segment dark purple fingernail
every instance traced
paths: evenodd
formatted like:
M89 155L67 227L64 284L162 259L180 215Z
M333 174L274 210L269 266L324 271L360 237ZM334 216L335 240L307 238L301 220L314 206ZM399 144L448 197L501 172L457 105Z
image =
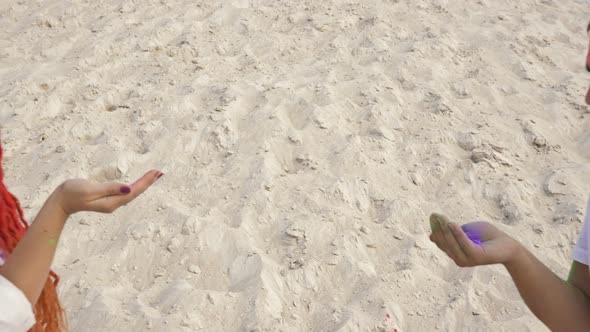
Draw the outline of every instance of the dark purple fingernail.
M157 179L161 178L164 174L165 173L160 173L157 177Z
M121 193L123 193L127 194L131 192L131 188L128 186L122 186L120 189Z

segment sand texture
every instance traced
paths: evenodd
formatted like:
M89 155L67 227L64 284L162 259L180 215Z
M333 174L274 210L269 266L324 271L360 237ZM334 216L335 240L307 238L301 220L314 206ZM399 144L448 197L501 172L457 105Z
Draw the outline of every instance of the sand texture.
M566 277L590 190L590 115L583 101L589 78L583 67L587 43L585 28L590 12L588 3L573 1L453 1L347 0L303 1L252 0L210 1L86 1L0 1L0 120L6 155L7 186L21 199L29 220L33 218L49 194L64 179L79 177L105 181L131 182L151 168L160 168L167 174L141 198L112 215L80 213L69 219L53 267L62 277L60 292L73 331L401 331L547 331L521 300L506 271L500 266L460 269L428 240L428 214L437 210L456 222L488 220L520 240L560 276Z

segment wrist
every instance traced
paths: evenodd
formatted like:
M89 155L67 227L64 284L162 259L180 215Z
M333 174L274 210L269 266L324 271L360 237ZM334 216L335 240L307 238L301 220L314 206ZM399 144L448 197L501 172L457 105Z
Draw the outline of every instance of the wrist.
M58 186L50 196L48 199L48 203L60 214L61 214L65 221L66 220L67 220L72 213L67 210L64 205L63 184L59 186Z
M508 258L503 264L508 270L509 270L514 267L519 265L525 260L527 255L527 251L525 247L519 242L513 239L512 238L513 243L512 245L514 249L513 248L512 253Z

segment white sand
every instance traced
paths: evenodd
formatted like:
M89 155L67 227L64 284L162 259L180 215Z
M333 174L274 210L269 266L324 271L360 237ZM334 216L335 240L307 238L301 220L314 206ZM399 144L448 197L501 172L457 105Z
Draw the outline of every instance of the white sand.
M429 241L427 217L433 211L445 212L455 221L490 220L519 239L561 276L566 276L590 189L590 115L582 102L589 76L583 69L587 38L584 31L590 12L587 3L572 1L404 1L394 0L314 1L234 0L212 5L212 1L84 1L0 1L0 110L9 187L20 197L30 220L50 193L63 179L79 177L130 182L150 168L162 168L167 175L144 196L113 215L79 214L69 220L53 267L62 277L60 292L73 331L346 331L509 331L545 331L525 306L502 266L460 270Z

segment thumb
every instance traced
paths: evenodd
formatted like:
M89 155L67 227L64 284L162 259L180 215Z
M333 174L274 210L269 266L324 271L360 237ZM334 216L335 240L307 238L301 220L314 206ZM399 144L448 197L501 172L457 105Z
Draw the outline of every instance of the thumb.
M112 182L110 183L106 183L101 185L101 190L100 188L101 196L103 196L126 195L130 193L131 191L131 187L127 185L120 183Z

